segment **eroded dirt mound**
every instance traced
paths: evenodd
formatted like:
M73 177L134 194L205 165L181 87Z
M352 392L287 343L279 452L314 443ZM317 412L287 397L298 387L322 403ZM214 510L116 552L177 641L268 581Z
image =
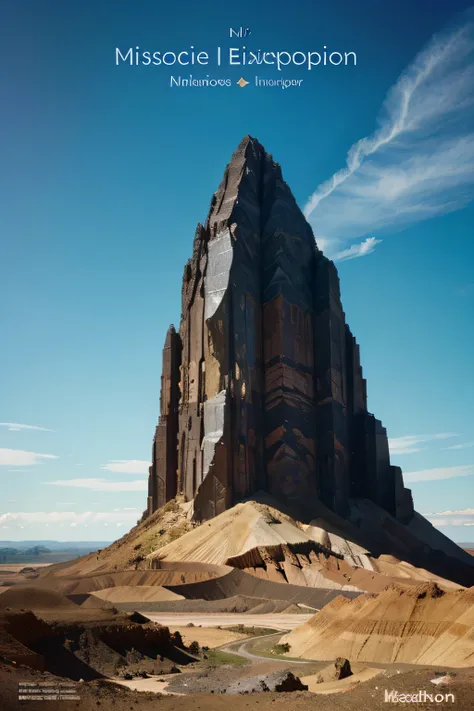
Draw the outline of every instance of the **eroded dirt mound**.
M183 599L183 596L177 594L160 586L130 586L119 586L103 589L95 592L93 597L115 603L132 603L136 602L145 603L166 601Z
M0 657L10 660L17 664L22 664L41 671L45 670L45 662L42 655L37 654L20 642L0 626Z
M112 621L103 622L95 620L77 622L46 622L31 612L3 611L0 617L0 654L5 659L76 680L88 680L125 673L168 673L175 664L186 664L194 660L185 649L180 635L171 633L169 628L150 622L145 617L138 622L125 615Z
M54 631L52 627L43 620L39 619L31 612L5 612L0 616L0 628L34 655L31 666L35 668L42 668L60 676L76 680L82 679L87 680L99 678L101 674L75 655L64 643L64 639ZM12 648L4 656L11 661L15 661L16 650ZM24 663L28 664L27 659Z
M416 532L430 538L423 545L408 527L402 525L386 513L373 530L368 526L366 535L349 521L338 517L318 503L322 516L304 524L278 508L268 495L239 504L197 527L170 543L149 554L148 559L151 565L171 561L197 561L208 564L232 566L265 580L308 587L350 591L381 592L389 582L412 585L433 579L447 589L455 589L460 586L438 575L437 568L442 569L444 564L449 575L454 568L463 577L474 580L474 567L468 555L451 542L447 543L433 528L429 531L418 522ZM418 566L421 560L431 561L431 572L408 562L413 548ZM378 507L365 513L369 519L379 514ZM449 561L448 554L464 556L464 560ZM442 547L434 559L430 544ZM390 530L390 540L386 540L385 529ZM387 547L391 555L383 551L382 543Z
M61 592L67 595L74 595L90 593L113 588L134 587L132 588L155 587L159 595L159 589L165 586L176 588L187 585L212 580L229 572L231 568L210 566L206 570L201 567L194 569L190 564L187 569L166 568L155 570L146 570L107 572L68 578L55 579L48 578L41 581L41 585L45 587L51 584L60 588Z
M114 611L115 609L114 605L110 602L90 594L73 594L68 596L69 599L77 605L80 605L81 610L93 610Z
M232 568L268 583L282 583L301 588L351 592L380 592L391 582L412 586L432 580L445 589L457 589L460 583L471 585L474 580L474 567L471 557L417 515L409 525L402 524L370 502L353 502L350 520L340 518L319 502L315 502L315 519L303 522L298 519L298 512L290 511L266 494L261 492L252 499L238 504L209 521L197 524L192 521L192 503L176 499L167 504L109 547L70 562L52 566L38 572L35 585L48 585L67 595L92 593L109 588L164 587L186 597L208 597L192 591L193 585L222 578ZM123 590L109 595L118 601ZM154 593L150 592L150 602L155 602ZM246 591L246 595L266 596ZM144 593L136 593L133 602ZM225 597L242 592L235 590Z
M249 501L235 506L157 551L150 554L150 558L173 561L200 561L224 566L230 558L241 555L257 547L274 546L290 543L306 543L310 540L303 530L299 529L291 518L273 508L254 501Z
M308 614L315 608L300 607L296 604L289 603L285 600L270 600L263 598L250 597L243 595L236 595L232 597L214 600L190 599L173 600L160 602L144 602L139 605L135 603L116 603L119 610L128 611L139 609L151 613L167 612L186 613L184 612L231 613L271 614L275 613Z
M29 585L19 585L11 588L0 596L0 608L25 609L43 610L60 609L76 609L75 603L59 592L46 588Z
M126 620L116 623L87 625L62 623L52 626L54 633L60 637L75 654L75 656L106 676L112 676L126 672L134 674L141 671L152 673L166 672L175 664L186 664L193 660L185 650L180 636L172 634L168 628L142 619L133 619L130 615Z
M238 569L230 569L227 574L213 580L178 586L180 587L169 586L169 589L182 595L188 599L219 600L236 596L242 596L274 601L279 600L284 601L287 605L294 604L305 604L314 609L319 609L340 594L340 591L314 588L264 580ZM350 597L355 597L359 593L351 592L344 592L343 594Z
M433 582L406 589L396 585L389 585L386 590L378 595L363 595L352 601L342 597L337 598L303 625L283 637L281 641L290 645L290 655L313 659L326 660L341 656L353 661L403 662L429 665L470 666L474 663L474 588L446 592Z

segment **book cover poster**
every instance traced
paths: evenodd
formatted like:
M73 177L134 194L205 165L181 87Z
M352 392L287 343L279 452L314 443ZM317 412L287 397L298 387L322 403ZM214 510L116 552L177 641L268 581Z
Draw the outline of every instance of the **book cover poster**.
M0 671L6 709L29 708L152 708L153 704L217 710L229 693L234 705L283 703L318 708L323 693L351 690L347 708L373 707L417 693L451 693L459 709L472 692L471 588L474 584L473 276L474 118L474 10L467 0L317 0L243 0L237 3L147 0L4 0L0 9L1 61L0 279L2 347L0 351ZM398 688L379 674L398 668Z

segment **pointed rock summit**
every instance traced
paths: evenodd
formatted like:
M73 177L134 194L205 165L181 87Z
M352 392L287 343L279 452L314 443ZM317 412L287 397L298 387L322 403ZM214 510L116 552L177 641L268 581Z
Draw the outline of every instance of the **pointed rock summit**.
M380 421L367 411L366 384L360 364L359 348L344 318L336 267L317 247L312 231L283 178L280 167L257 140L247 135L235 151L212 201L205 225L198 224L194 238L193 253L185 267L182 288L182 312L179 334L170 326L163 351L160 418L155 435L149 481L148 513L152 513L181 491L187 500L194 500L194 519L210 519L257 491L264 491L311 517L315 502L320 501L340 516L347 517L351 499L367 498L401 521L409 521L414 513L410 491L404 488L401 470L390 463L387 435Z

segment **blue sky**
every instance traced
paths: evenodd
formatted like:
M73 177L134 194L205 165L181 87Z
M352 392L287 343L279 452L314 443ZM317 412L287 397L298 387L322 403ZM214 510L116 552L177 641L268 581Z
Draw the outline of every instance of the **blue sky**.
M210 198L235 147L246 133L256 136L282 165L283 173L327 253L338 258L344 309L360 345L370 408L382 420L392 440L392 460L403 467L418 509L457 541L474 540L474 452L472 363L474 294L471 186L473 117L468 90L456 80L472 71L469 32L458 40L455 60L442 61L430 80L418 85L416 56L469 5L464 2L350 0L290 3L246 0L230 8L215 0L200 3L117 0L112 6L106 1L7 0L0 11L3 58L0 69L3 132L0 211L1 371L0 446L0 538L9 539L112 540L133 525L145 506L147 466L158 412L162 346L168 324L179 322L181 271L191 253L195 224L205 219ZM357 67L288 68L282 76L304 80L298 89L256 88L253 76L275 77L273 68L206 67L180 68L115 66L115 47L160 51L229 48L229 26L251 28L248 47L296 51L355 51ZM191 73L196 77L230 77L231 88L169 88L170 75ZM416 83L408 120L394 139L376 147L398 120L406 84ZM347 152L353 147L362 164L334 191L331 182L346 166ZM242 90L234 84L242 74L251 83ZM463 16L453 21L463 29L468 20ZM402 89L396 82L407 71Z

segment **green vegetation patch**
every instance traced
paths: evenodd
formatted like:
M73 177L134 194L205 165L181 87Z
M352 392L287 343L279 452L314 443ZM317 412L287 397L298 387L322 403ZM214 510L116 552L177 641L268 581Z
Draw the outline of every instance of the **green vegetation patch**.
M261 636L275 634L282 631L271 628L264 628L252 626L246 626L242 624L231 626L219 626L223 629L229 631L247 635L250 636Z
M209 649L206 653L208 659L207 660L211 667L215 667L225 665L240 666L244 666L248 664L248 660L244 658L234 654L222 651L218 649Z

